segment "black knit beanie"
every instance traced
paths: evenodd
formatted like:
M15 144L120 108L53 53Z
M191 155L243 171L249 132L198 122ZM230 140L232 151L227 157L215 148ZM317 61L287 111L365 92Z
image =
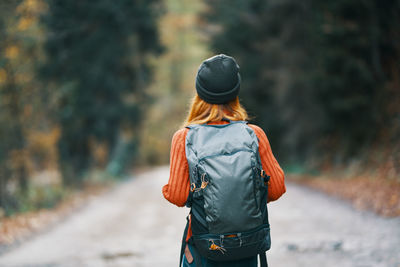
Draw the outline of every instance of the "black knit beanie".
M221 104L226 103L236 98L239 92L241 78L239 72L239 67L234 58L223 54L219 54L203 61L198 70L196 81L196 89L200 98L205 101L212 104Z

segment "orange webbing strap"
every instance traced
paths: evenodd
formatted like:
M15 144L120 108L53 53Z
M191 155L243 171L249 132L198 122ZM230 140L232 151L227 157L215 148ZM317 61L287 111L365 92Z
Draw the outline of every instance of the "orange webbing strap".
M181 251L180 256L179 263L179 267L181 267L183 262L183 257L186 246L186 238L188 233L189 223L189 214L186 219L187 219L187 222L182 239ZM203 265L201 265L202 263L201 258L196 249L194 248L192 254L194 261L196 267L200 267ZM188 242L189 243L194 247L194 246L192 239L191 237Z

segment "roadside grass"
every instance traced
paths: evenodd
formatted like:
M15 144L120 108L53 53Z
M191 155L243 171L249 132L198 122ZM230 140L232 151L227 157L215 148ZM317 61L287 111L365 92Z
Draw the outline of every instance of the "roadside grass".
M301 185L310 187L328 194L350 202L356 209L371 211L381 216L388 217L400 217L400 181L397 179L389 179L376 173L347 173L341 170L325 172L327 173L313 174L305 172L288 172L288 181Z

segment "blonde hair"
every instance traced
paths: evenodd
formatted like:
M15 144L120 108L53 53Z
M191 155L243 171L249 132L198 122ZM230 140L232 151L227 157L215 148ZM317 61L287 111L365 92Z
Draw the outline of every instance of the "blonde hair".
M202 124L210 122L220 121L224 118L234 121L243 120L248 120L248 115L246 111L239 101L239 98L237 97L229 102L224 104L212 104L208 103L203 100L196 94L192 100L189 112L187 117L183 125L185 127L191 124Z

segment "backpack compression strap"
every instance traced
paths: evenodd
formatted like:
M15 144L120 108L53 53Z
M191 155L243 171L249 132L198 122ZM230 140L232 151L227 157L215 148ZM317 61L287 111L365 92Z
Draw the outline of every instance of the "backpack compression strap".
M259 254L260 264L261 267L268 267L268 265L266 256L266 252Z
M182 241L180 256L179 263L179 267L181 267L184 253L185 248L186 244L186 239L188 231L189 223L189 214L186 219L187 219L187 223L183 234Z

